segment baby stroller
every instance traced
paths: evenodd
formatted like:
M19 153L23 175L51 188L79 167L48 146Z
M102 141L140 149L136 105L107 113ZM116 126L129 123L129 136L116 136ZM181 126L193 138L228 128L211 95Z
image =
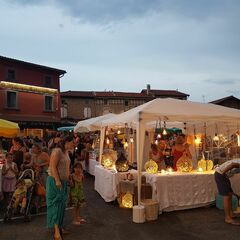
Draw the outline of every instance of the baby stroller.
M30 215L31 209L33 206L33 200L32 202L35 186L35 182L34 171L31 169L25 169L21 174L17 181L17 185L18 187L20 183L22 188L22 192L26 191L24 198L24 207L25 208L21 207L20 212L20 216L23 215L25 221L30 221ZM20 190L16 187L15 191L8 204L6 212L4 216L4 222L6 222L10 221L13 216L19 212L20 204L19 205L16 196L19 191Z

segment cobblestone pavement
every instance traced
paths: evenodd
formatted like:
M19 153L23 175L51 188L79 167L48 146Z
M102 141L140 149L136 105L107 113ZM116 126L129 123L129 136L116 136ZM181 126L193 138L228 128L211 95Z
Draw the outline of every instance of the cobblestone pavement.
M105 203L99 195L93 190L94 182L94 177L87 177L85 181L85 188L87 204L82 210L82 215L88 222L84 225L77 227L71 226L71 209L66 211L66 215L65 219L66 227L70 230L70 234L64 236L64 240L126 240L134 239L139 240L153 240L157 239L168 240L207 240L211 239L226 240L235 240L239 239L240 233L240 227L226 224L223 221L223 212L214 207L204 208L166 213L161 214L157 221L140 224L134 224L132 221L132 211L127 209L120 209L115 203ZM0 240L47 240L51 239L51 233L45 228L46 222L46 215L33 216L31 222L25 224L22 219L17 219L7 224L0 222Z

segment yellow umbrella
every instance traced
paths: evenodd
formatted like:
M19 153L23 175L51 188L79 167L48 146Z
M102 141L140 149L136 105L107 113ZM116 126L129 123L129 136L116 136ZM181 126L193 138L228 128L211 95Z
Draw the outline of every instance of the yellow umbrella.
M20 131L18 124L14 122L9 121L2 119L0 119L0 136L6 137L10 137L9 138L17 136L19 133L19 129Z

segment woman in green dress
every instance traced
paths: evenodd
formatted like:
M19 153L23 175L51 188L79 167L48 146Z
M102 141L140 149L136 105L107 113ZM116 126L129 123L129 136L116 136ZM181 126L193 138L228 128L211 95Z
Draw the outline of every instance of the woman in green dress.
M74 147L73 137L68 136L60 140L57 146L52 152L50 157L49 170L49 175L47 179L46 188L47 212L47 227L54 229L54 240L62 240L61 233L63 222L64 214L66 206L67 198L67 184L69 179L70 171L70 160L68 155L68 151L72 150Z

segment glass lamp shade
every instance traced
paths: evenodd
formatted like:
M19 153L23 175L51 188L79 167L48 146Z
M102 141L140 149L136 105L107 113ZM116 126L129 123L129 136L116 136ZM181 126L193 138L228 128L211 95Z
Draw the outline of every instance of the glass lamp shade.
M133 195L131 193L127 192L122 198L122 207L127 208L132 208L133 206Z
M198 168L202 168L204 172L205 171L210 171L212 170L214 165L212 160L208 160L202 159L198 162Z
M116 166L116 170L119 172L124 172L128 171L129 167L128 162L124 155L121 153L121 154L117 160L115 164Z
M149 173L154 174L158 172L158 166L156 162L151 159L145 163L144 167L147 173Z
M188 172L192 171L193 166L192 161L192 160L185 156L182 156L182 157L178 159L176 166L177 167L177 171L182 172Z
M207 160L207 171L211 171L212 170L214 165L212 160Z
M200 159L202 160L198 161L198 168L201 168L204 172L206 169L206 160L204 159Z

